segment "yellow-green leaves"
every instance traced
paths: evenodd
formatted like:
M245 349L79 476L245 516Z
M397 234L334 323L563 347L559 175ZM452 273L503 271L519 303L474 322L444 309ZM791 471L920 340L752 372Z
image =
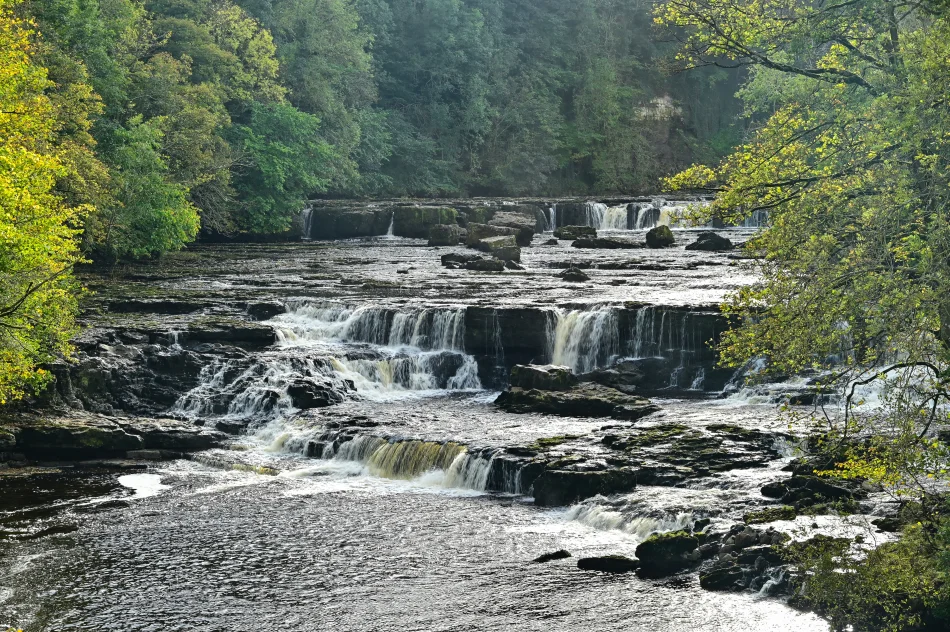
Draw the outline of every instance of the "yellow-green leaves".
M0 0L0 405L19 398L30 388L41 384L50 376L39 365L70 351L68 340L74 329L73 320L76 308L75 289L71 276L72 265L79 260L76 237L83 213L89 209L67 206L54 190L58 180L68 175L61 149L55 145L56 110L44 92L51 86L46 70L35 63L31 26L13 17L11 0Z

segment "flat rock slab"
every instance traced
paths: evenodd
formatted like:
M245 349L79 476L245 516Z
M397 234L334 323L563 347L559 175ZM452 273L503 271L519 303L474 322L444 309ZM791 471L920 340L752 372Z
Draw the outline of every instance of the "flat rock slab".
M61 416L39 415L21 415L0 420L0 432L15 439L10 449L34 459L64 459L76 460L123 455L143 450L184 452L206 449L220 445L226 437L223 433L202 429L187 421L133 417L114 417L77 411L72 411Z
M494 403L504 410L515 413L529 413L534 412L579 417L607 417L626 420L635 420L661 410L660 408L645 398L627 394L613 388L589 382L585 382L566 390L555 391L514 387L500 394Z

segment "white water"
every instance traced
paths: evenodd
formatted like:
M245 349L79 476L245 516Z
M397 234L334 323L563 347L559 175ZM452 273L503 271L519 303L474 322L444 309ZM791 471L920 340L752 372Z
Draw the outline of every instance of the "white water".
M600 367L606 366L618 358L620 353L619 324L617 310L612 308L605 308L591 311L574 310L565 312L559 310L555 313L556 325L553 334L551 358L554 364L571 367L577 373L585 373Z

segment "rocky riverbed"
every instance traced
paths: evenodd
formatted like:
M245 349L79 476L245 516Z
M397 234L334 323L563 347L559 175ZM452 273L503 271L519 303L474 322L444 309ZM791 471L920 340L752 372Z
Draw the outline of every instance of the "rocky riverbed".
M253 625L296 630L492 629L820 630L822 621L784 605L794 580L781 553L786 541L817 536L887 538L869 522L893 512L872 489L812 478L803 427L790 427L776 406L816 401L805 376L782 384L743 387L743 373L718 367L710 344L729 324L716 307L729 292L754 280L741 255L702 230L675 229L672 247L647 248L646 235L665 207L643 201L608 204L561 203L561 217L598 230L598 237L553 238L552 206L522 201L419 212L355 208L345 231L370 231L373 237L295 243L202 245L155 262L83 272L90 289L76 363L52 366L56 381L47 394L0 418L0 622L31 630L172 629L244 630ZM505 261L506 254L467 247L462 232L497 219L520 251L517 266L465 267L465 258ZM339 236L342 224L327 225L316 207L304 215L309 237ZM732 244L747 240L753 229L718 229ZM513 218L534 217L528 241ZM587 279L567 280L558 274L573 267ZM454 244L429 246L433 234Z

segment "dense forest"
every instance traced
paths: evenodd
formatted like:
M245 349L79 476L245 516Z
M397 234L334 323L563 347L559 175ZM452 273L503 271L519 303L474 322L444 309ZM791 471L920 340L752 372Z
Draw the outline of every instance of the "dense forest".
M671 48L654 32L649 3L589 0L580 3L527 0L237 0L36 0L19 3L14 11L34 24L32 63L48 70L47 94L57 114L56 143L64 147L71 174L57 184L70 202L94 207L85 224L84 244L97 257L143 256L176 249L197 234L282 233L308 197L560 194L600 192L655 192L660 177L689 164L722 156L737 140L736 72L713 70L687 76L664 72L662 61Z

